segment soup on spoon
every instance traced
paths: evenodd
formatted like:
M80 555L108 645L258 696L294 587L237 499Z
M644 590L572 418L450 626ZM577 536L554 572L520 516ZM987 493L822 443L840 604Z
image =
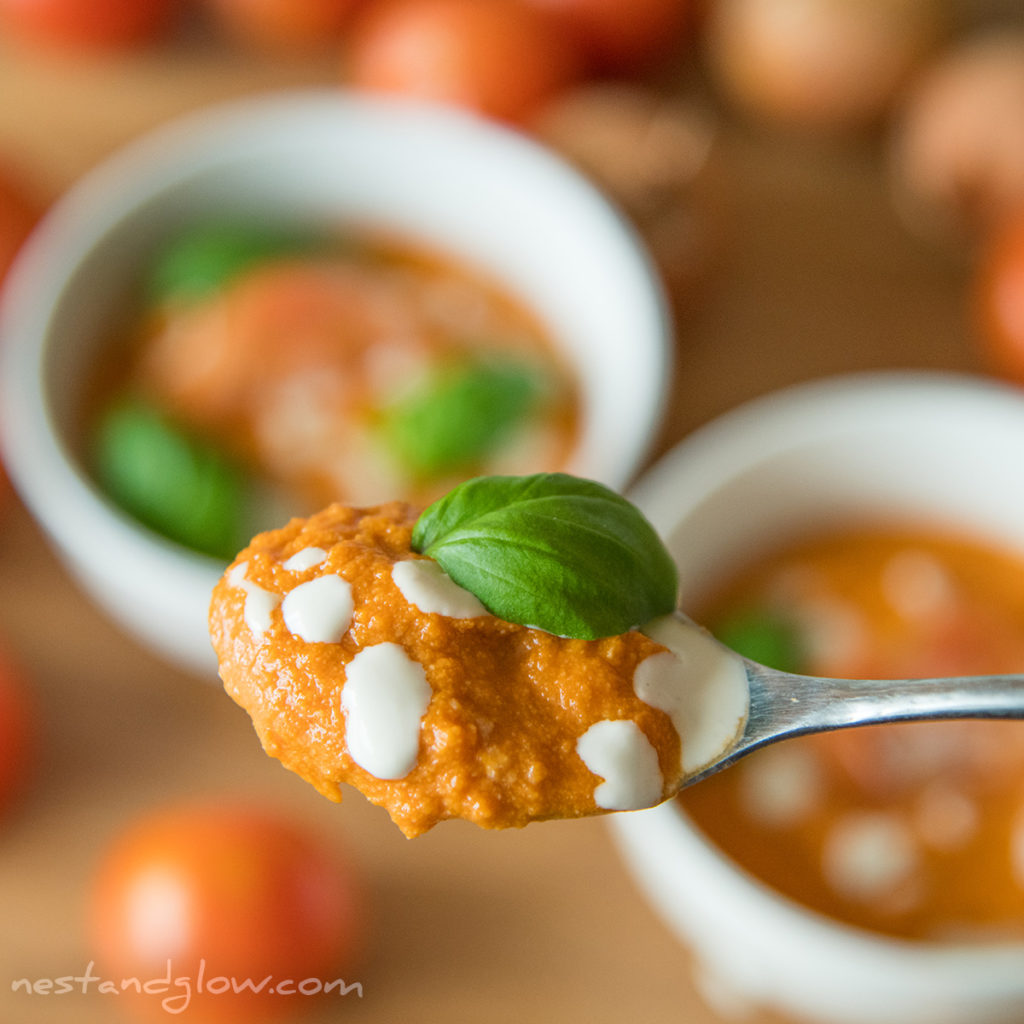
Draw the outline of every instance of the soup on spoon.
M596 483L557 473L518 477L481 477L462 484L423 512L399 502L363 509L337 505L258 536L236 558L213 591L210 631L227 692L249 713L265 750L336 802L347 783L384 808L405 834L415 837L447 818L465 818L487 828L520 827L532 821L651 807L675 795L685 780L715 761L734 745L747 719L748 689L745 662L675 612L676 567L655 531L637 509L614 492Z

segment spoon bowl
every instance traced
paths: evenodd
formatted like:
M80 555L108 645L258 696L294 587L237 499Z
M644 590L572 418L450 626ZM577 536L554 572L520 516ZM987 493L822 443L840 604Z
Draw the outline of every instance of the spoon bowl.
M971 718L998 719L1024 719L1024 675L990 675L934 678L854 679L812 676L785 672L739 656L746 673L749 692L747 717L737 738L716 759L684 777L684 788L709 777L764 746L792 737L853 727L900 722Z

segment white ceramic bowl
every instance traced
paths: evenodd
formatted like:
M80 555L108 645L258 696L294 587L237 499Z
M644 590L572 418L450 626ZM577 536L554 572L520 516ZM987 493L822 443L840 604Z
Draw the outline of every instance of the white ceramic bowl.
M766 545L814 525L884 519L965 528L1024 552L1024 395L991 383L951 376L887 374L837 379L806 385L758 400L697 431L647 473L631 494L665 537L680 567L683 602ZM713 847L673 801L649 811L613 816L610 826L639 885L659 913L694 952L699 983L720 1010L763 1007L807 1020L849 1024L976 1024L1024 1020L1024 944L991 946L930 945L889 939L844 926L797 906L743 873Z
M490 272L543 318L582 379L584 428L570 471L623 488L643 462L659 423L670 379L671 330L666 305L645 252L624 220L585 180L545 149L518 134L465 114L402 101L350 96L334 90L267 95L201 112L137 142L86 177L52 209L11 273L0 313L0 433L9 470L18 490L89 592L131 633L184 667L209 675L214 665L205 627L209 592L222 567L155 537L120 514L89 481L76 457L75 416L90 364L130 290L134 266L174 222L198 214L271 208L278 213L392 229Z

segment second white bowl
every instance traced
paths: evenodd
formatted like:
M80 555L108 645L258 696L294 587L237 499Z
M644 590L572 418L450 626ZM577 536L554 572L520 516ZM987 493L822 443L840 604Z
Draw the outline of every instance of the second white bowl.
M696 432L648 473L631 494L665 537L680 568L683 603L766 548L812 529L867 521L940 526L988 538L1012 550L1024 553L1024 397L1017 391L973 379L939 375L885 374L825 381L774 394L743 407ZM765 1008L805 1020L844 1024L975 1024L1024 1020L1024 944L968 945L898 941L849 927L797 906L739 869L698 830L674 800L652 810L613 816L610 825L637 883L659 913L696 955L699 981L720 1008Z

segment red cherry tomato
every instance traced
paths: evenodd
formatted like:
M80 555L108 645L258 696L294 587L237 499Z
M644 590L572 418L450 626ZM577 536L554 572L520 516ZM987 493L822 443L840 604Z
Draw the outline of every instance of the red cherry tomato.
M773 0L718 0L708 8L707 51L709 70L732 101L749 114L774 122L820 130L860 128L875 123L888 111L908 77L933 46L942 26L938 3L931 0Z
M13 175L0 168L0 286L23 243L35 225L39 212ZM9 484L3 467L0 463L0 500L7 496Z
M238 42L269 51L302 51L313 50L339 40L360 0L206 0L207 5L226 33Z
M579 79L583 59L542 12L514 0L383 0L369 7L350 37L350 81L359 88L411 94L422 98L465 106L490 117L515 122L524 121L550 97Z
M169 29L174 17L183 8L183 0L0 0L0 26L31 42L71 49L129 48L157 40Z
M526 0L531 4L556 18L566 34L578 40L579 45L598 69L612 71L627 71L635 69L664 54L681 39L695 16L695 0L567 0Z
M38 218L39 212L28 197L18 181L9 173L0 168L0 283Z
M22 792L30 772L34 742L34 715L32 705L26 686L18 669L7 656L0 652L0 810L6 811Z
M1017 383L1024 385L1024 210L995 231L985 245L974 280L975 316L979 341L986 359L994 371Z
M136 821L112 844L100 864L93 887L91 917L97 969L109 978L131 977L154 983L131 998L139 1014L163 1020L186 1009L185 1019L212 1022L290 1019L314 1002L310 997L357 999L351 989L359 980L345 975L352 970L361 939L360 893L350 866L326 842L303 827L267 811L222 803L203 803L157 811Z

